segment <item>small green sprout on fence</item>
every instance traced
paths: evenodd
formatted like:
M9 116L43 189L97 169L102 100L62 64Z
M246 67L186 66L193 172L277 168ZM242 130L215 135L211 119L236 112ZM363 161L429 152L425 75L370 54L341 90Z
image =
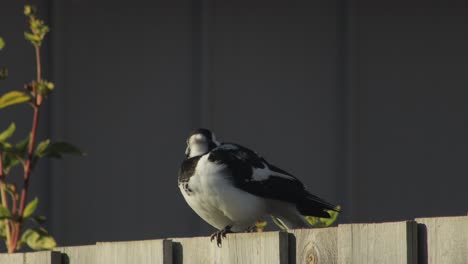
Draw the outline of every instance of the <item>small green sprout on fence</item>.
M311 216L305 216L306 221L313 227L329 227L333 225L336 221L338 217L339 213L338 211L342 208L338 206L336 207L337 211L331 210L327 210L330 216L330 218L323 218ZM265 221L260 220L256 222L255 227L257 232L263 232L266 226L267 226L267 222ZM287 228L280 219L276 218L277 217L271 216L272 220L280 229L284 231L288 229Z
M36 79L24 85L24 90L15 90L2 94L0 89L0 109L20 104L29 104L33 111L32 124L30 132L23 140L15 143L7 141L13 136L16 129L15 123L11 123L6 130L0 133L0 193L1 197L0 212L0 240L4 240L8 252L12 253L20 249L24 244L34 250L51 249L56 246L55 239L40 225L45 222L45 217L35 214L39 201L37 197L26 204L31 173L39 160L44 157L53 158L61 158L63 154L84 155L81 151L69 143L63 142L53 142L49 139L36 143L36 137L40 114L41 106L54 90L54 84L43 79L41 68L41 56L40 49L46 35L49 31L49 27L41 20L36 17L36 9L31 6L25 6L24 13L28 20L29 32L24 33L25 38L34 46L36 61ZM14 167L21 167L23 171L23 180L21 189L12 181L10 173ZM8 77L8 69L0 64L0 80ZM4 49L6 45L4 40L0 37L0 50Z
M339 212L331 210L327 210L330 216L330 218L323 218L311 216L307 216L305 217L309 224L313 226L314 227L328 227L333 225L336 221L338 217L339 213ZM336 209L339 211L341 208L341 206L337 206Z

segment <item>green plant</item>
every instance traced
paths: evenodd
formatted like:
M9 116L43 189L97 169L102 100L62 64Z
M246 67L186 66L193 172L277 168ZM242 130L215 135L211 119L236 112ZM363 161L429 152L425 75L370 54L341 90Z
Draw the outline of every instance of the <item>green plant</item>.
M14 90L3 94L0 98L0 109L19 104L29 104L33 110L32 126L29 135L24 139L15 143L7 142L13 135L16 129L15 123L11 123L7 129L0 133L0 193L1 197L0 212L0 239L4 240L9 253L17 251L25 244L34 250L49 249L56 247L55 239L40 225L45 221L45 217L34 214L39 202L37 197L26 204L31 173L40 159L45 157L54 158L61 158L64 153L82 155L81 151L72 145L65 142L53 142L47 139L37 144L36 137L40 114L41 106L54 90L54 83L42 79L40 49L46 35L49 31L49 27L41 20L37 18L35 8L27 5L24 9L24 14L28 20L30 31L24 33L25 38L34 46L36 61L36 79L25 85L25 91ZM23 182L20 190L10 179L10 172L17 166L23 168ZM8 78L8 70L5 66L0 71L0 79ZM0 37L0 50L6 46L4 40Z
M310 224L315 227L328 227L334 224L338 217L339 213L339 212L331 210L327 210L327 211L330 215L330 218L322 218L318 217L308 216L305 217L309 224ZM339 211L341 208L341 206L337 206L336 209Z
M328 227L334 224L338 218L339 212L332 210L328 210L326 211L330 214L330 218L323 218L311 216L305 216L305 218L309 224L313 227ZM287 228L284 224L279 218L272 216L271 217L272 219L275 224L282 230L287 230ZM257 231L263 231L267 223L264 221L257 221L256 225ZM335 208L339 211L341 209L340 205Z

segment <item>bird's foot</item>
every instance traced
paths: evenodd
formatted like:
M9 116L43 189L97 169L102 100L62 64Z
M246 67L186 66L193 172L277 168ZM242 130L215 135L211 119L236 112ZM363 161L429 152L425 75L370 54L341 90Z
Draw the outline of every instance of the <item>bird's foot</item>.
M222 245L222 239L225 238L226 238L226 234L231 233L233 233L233 231L231 231L232 226L228 225L223 229L216 232L211 235L211 237L210 241L213 241L216 237L216 242L218 247L221 247Z

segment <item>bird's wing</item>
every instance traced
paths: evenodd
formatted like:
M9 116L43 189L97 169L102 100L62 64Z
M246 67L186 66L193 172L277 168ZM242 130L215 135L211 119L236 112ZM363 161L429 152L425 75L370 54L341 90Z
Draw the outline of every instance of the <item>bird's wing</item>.
M324 217L329 215L322 210L335 210L335 206L330 204L316 196L310 194L299 180L287 172L269 163L263 158L248 148L235 144L226 143L211 151L209 159L212 161L226 164L231 174L236 187L254 195L270 199L279 200L296 204L299 210L305 215L312 215Z

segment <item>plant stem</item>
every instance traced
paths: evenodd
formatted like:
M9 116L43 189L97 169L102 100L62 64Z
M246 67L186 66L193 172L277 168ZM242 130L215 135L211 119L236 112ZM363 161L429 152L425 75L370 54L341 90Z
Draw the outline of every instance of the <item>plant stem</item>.
M13 248L15 249L17 245L21 228L22 223L22 219L24 212L27 196L29 184L30 176L32 169L32 165L34 153L34 149L40 111L40 107L42 103L42 96L38 94L37 89L37 85L33 85L33 89L32 92L34 100L33 104L34 112L28 150L28 158L24 169L23 188L22 188L18 215L20 220L15 224L15 230L13 240ZM37 83L41 82L41 66L40 47L36 45L35 48L36 57L37 73Z
M40 50L40 46L37 46L36 44L35 49L36 57L37 73L37 80L38 82L41 81L41 59Z
M20 203L19 212L19 216L22 216L25 208L26 201L28 188L29 186L29 182L32 166L32 162L34 151L34 147L37 130L40 110L39 112L39 106L35 106L37 107L34 107L34 112L32 128L30 141L29 145L28 156L24 173L23 190L22 188Z
M4 207L9 208L7 198L5 191L6 186L5 179L5 175L3 169L3 160L2 153L0 153L0 190L1 194L2 204ZM10 221L7 219L5 219L6 239L6 244L8 251L8 253L12 253L15 251L14 250L11 244L11 237Z
M32 126L31 137L29 145L28 155L28 159L25 168L23 183L23 186L21 194L19 210L19 214L18 215L20 220L15 224L16 231L13 240L13 244L14 248L16 248L21 228L22 220L23 215L26 203L28 189L29 185L29 181L32 167L32 163L34 148L35 141L37 130L40 110L39 112L39 106L35 105L34 110L33 122Z

